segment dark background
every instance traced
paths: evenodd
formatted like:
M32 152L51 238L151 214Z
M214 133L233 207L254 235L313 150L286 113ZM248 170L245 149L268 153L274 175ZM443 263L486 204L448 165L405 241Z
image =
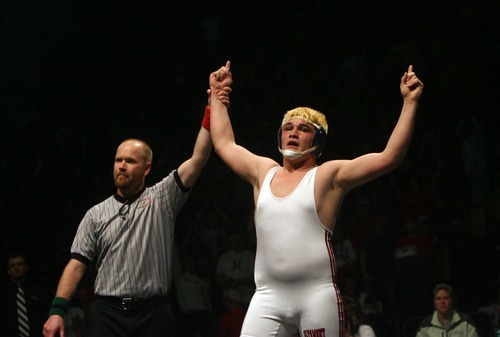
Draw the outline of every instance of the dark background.
M464 138L471 132L480 132L489 191L479 205L487 210L487 226L484 236L466 232L454 244L462 257L455 262L459 269L467 268L475 278L453 278L470 310L489 301L498 283L498 158L499 154L498 119L499 1L311 1L296 3L225 2L109 1L80 3L69 1L3 1L0 10L0 105L2 120L0 125L1 247L4 254L15 249L27 250L32 260L32 272L52 290L66 262L73 236L84 211L114 192L111 173L115 148L126 137L142 137L150 143L155 154L154 170L148 183L156 182L190 155L206 101L209 74L231 59L234 79L231 113L238 142L257 153L279 159L274 135L285 110L301 105L314 107L326 114L331 128L323 159L352 158L368 151L382 149L402 107L398 81L410 63L425 84L414 138L405 163L393 175L402 188L408 175L417 172L424 183L434 174L437 160L444 166L438 189L442 198L467 208L477 206L471 199L462 156ZM228 171L214 154L179 219L178 242L188 237L215 204L221 210L218 225L228 231L233 226L245 229L253 207L250 188ZM217 27L215 38L210 36L208 27ZM472 287L471 281L480 282L485 287ZM351 210L348 197L344 212Z

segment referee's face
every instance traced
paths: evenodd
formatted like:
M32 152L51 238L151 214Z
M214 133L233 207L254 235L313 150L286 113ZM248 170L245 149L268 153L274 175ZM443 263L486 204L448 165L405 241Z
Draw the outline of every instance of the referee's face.
M145 178L150 171L151 163L145 160L144 151L140 143L132 142L124 142L118 147L115 158L114 167L114 181L118 194L124 196L132 195L139 191L144 186Z

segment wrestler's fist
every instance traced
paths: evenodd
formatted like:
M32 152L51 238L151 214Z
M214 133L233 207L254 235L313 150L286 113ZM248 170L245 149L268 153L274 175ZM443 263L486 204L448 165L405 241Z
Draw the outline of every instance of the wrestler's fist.
M413 66L410 65L407 72L406 71L401 79L400 90L401 88L401 93L404 99L409 99L414 101L418 101L423 91L424 86L421 80L418 78L413 70Z
M210 88L215 92L219 92L217 91L221 90L226 87L230 87L232 84L232 75L230 71L230 61L227 61L225 66L223 66L216 71L211 73L209 78L209 82Z

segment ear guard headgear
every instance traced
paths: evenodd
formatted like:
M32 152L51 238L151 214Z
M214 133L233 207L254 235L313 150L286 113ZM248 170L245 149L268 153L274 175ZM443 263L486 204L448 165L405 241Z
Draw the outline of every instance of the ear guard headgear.
M287 111L283 118L281 125L278 131L278 148L285 158L294 159L292 158L297 158L307 153L312 153L317 158L321 155L326 144L326 136L328 132L328 124L324 114L311 108L305 107L298 107L291 110ZM302 152L291 150L282 150L281 138L282 134L282 128L291 118L299 118L314 126L314 136L310 148Z
M290 158L298 158L304 154L312 152L316 158L320 157L325 147L326 143L326 137L327 133L323 127L314 123L310 123L314 126L314 136L313 140L309 149L305 151L299 152L288 150L282 150L281 136L282 134L282 125L278 130L277 138L278 140L278 149L285 157Z

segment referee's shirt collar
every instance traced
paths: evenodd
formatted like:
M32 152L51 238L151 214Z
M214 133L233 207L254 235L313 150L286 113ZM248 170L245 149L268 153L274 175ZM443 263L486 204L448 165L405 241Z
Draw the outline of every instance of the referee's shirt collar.
M145 187L143 187L140 191L133 195L132 196L126 197L121 196L116 193L113 195L115 199L116 200L121 203L125 203L126 202L129 204L131 204L141 196L145 189Z

